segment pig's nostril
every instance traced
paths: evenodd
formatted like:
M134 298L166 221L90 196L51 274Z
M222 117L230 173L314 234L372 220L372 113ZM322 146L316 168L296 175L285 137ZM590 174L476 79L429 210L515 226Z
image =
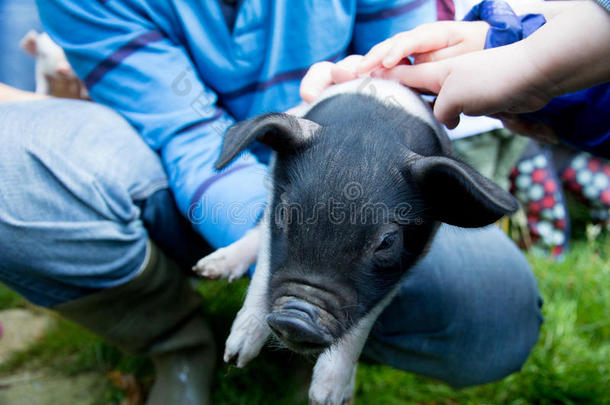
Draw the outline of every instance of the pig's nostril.
M266 318L270 327L281 340L286 340L292 343L324 346L331 343L330 336L301 318L295 317L288 314L271 314Z
M319 316L319 312L318 308L311 304L302 300L298 299L291 299L286 302L282 308L282 310L291 310L300 311L308 315L312 323L316 324Z
M313 347L328 346L332 341L332 336L325 330L316 324L316 316L314 310L305 306L298 308L294 306L287 306L268 315L267 320L269 326L279 339L287 343L298 346Z

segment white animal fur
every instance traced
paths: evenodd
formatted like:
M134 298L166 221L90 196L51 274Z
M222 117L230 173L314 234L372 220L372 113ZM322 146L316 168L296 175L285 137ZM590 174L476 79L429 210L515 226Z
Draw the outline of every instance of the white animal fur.
M270 330L266 320L267 313L266 304L269 275L270 237L268 218L269 203L260 225L258 226L260 238L260 246L257 265L249 287L243 306L238 313L233 323L230 334L225 345L224 359L226 363L237 355L237 367L241 368L258 355L260 351L270 334Z
M256 261L259 249L259 227L257 226L246 233L242 238L230 245L219 249L207 256L199 260L193 269L198 275L212 279L225 278L230 282L241 277Z
M47 33L39 33L34 30L30 30L23 38L20 43L21 48L35 58L35 73L36 93L50 95L52 90L49 82L49 78L61 78L81 84L77 87L78 93L69 96L85 100L90 98L85 86L79 80L69 63L63 50L51 39Z
M41 94L50 94L50 90L46 76L50 76L55 77L60 70L66 73L73 72L62 49L55 43L51 39L46 33L38 33L34 30L30 30L21 41L21 48L36 58L35 71L36 88L35 92Z
M343 94L363 94L372 96L384 103L393 105L402 108L410 114L419 118L435 129L438 125L431 110L423 103L421 98L417 93L395 81L377 78L365 77L332 86L326 89L318 99L310 104L302 103L286 112L301 117L303 116L316 105L322 101L336 95Z
M394 297L398 289L398 285L389 293L364 317L343 336L320 355L315 365L309 393L310 404L316 405L320 404L329 405L341 404L345 399L349 399L353 393L357 363L370 331L377 318Z

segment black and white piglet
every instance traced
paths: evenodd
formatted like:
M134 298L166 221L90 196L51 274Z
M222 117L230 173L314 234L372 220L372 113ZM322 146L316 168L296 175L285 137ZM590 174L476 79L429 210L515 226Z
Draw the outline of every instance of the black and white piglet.
M241 240L201 260L194 269L205 276L234 278L240 275L255 261L258 249L258 263L243 306L237 315L226 343L225 361L235 361L240 368L257 355L271 333L292 351L318 355L309 394L312 404L340 404L351 399L357 361L373 323L393 297L401 280L415 262L424 256L440 222L466 227L485 226L516 210L518 205L510 195L468 166L451 157L448 138L426 104L412 91L394 82L378 79L361 79L330 88L302 117L276 113L262 115L237 124L227 132L217 167L223 168L255 139L276 151L274 162L270 170L272 183L270 198L260 225Z

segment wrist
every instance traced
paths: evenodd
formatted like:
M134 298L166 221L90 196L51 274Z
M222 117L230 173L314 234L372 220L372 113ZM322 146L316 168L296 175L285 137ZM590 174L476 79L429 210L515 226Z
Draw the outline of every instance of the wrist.
M514 67L515 75L519 81L518 86L520 94L525 95L524 103L527 111L534 111L543 107L552 99L560 94L559 87L547 65L541 62L539 53L525 41L521 41L506 47L506 51L511 55L514 62Z
M526 56L538 72L538 77L546 88L546 93L554 97L591 87L610 80L610 44L607 40L610 35L610 15L593 2L583 1L581 5L575 6L553 19L552 23L544 26L533 35L520 42Z

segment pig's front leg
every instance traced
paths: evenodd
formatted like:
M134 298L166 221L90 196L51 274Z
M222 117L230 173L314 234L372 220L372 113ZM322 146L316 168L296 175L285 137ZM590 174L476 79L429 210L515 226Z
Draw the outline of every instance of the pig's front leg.
M269 232L267 222L267 217L266 213L259 227L260 243L259 257L256 268L250 284L244 304L233 323L230 334L225 345L224 362L234 362L240 368L244 366L258 354L271 333L266 320L267 312L267 292L269 276Z
M309 399L310 405L340 405L352 402L357 363L363 347L374 323L383 309L387 306L396 293L396 288L374 307L372 311L363 318L335 343L321 354L315 365L309 393Z
M354 405L355 384L357 369L357 365L353 368L351 377L345 390L344 396L343 398L342 405Z
M312 381L310 389L309 396L311 405L317 405L321 404L328 405L353 405L354 401L355 385L355 381L357 369L357 359L355 364L351 367L339 370L339 366L335 366L335 371L329 371L335 375L334 382L340 384L347 379L347 383L343 386L337 386L335 390L332 393L328 392L327 386L326 389L319 386L316 387L317 392L312 392L315 386ZM319 371L319 373L327 376L330 374ZM332 363L327 363L323 366L331 366ZM314 382L315 380L315 370L314 372Z
M342 405L344 400L348 403L352 399L354 386L356 368L359 356L362 348L358 349L358 341L362 339L365 340L369 333L364 333L364 337L355 335L347 336L321 354L315 365L313 373L312 382L309 391L309 401L310 405ZM358 335L363 334L359 332Z
M260 231L259 233L260 224L258 226L248 231L242 238L230 245L219 249L207 256L199 260L193 269L198 275L214 279L226 278L230 282L242 276L256 261L259 249Z

